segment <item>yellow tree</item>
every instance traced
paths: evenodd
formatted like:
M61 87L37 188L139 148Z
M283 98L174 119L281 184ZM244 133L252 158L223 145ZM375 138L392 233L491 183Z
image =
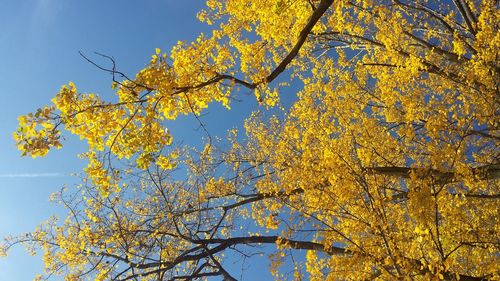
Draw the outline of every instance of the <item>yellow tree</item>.
M434 280L480 280L500 278L500 226L499 219L500 179L499 5L495 0L279 0L207 0L207 8L198 14L200 20L214 27L210 35L202 34L190 44L179 42L168 54L157 49L148 65L132 79L113 68L100 68L113 74L116 101L105 101L96 95L79 93L73 83L63 86L50 105L20 118L20 129L13 135L23 155L44 156L51 147L60 147L61 128L87 141L90 149L81 156L89 160L82 186L77 193L61 193L54 196L70 210L65 221L50 220L32 233L4 240L3 251L20 242L32 249L43 249L47 275L60 274L68 280L185 280L221 276L228 281L236 278L225 266L228 259L255 254L257 245L268 245L273 252L269 269L276 279L317 280ZM174 147L165 121L187 113L197 117L211 103L218 102L229 108L231 97L250 89L262 106L249 117L241 129L229 131L221 150L210 139L203 150ZM296 102L283 113L272 115L281 97L296 91ZM291 81L300 81L300 87L289 87Z

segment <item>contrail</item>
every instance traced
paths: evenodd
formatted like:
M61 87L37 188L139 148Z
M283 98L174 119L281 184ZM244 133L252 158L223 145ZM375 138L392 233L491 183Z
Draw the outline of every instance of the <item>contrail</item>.
M0 174L0 178L30 178L49 177L60 177L64 176L63 174L59 173L10 173L8 174Z

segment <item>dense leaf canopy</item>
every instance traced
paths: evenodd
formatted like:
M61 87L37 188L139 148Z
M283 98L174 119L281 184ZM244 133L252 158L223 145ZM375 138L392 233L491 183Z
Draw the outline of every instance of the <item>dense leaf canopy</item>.
M269 270L276 279L317 280L459 280L500 279L500 185L500 122L499 4L493 0L278 0L207 0L207 8L198 14L199 19L213 27L211 34L202 34L192 43L179 42L169 53L157 49L146 67L130 79L114 67L100 67L113 75L114 100L105 100L93 93L80 93L73 83L63 86L50 105L20 118L20 129L13 135L24 155L43 156L53 147L61 147L61 130L78 136L88 143L88 151L80 157L89 159L82 185L76 193L63 192L54 196L70 210L66 220L50 220L28 235L5 239L4 250L19 242L44 252L46 276L61 274L68 280L181 280L217 276L233 281L236 275L225 267L228 260L249 256L267 246L271 250ZM209 104L220 103L229 109L231 99L252 90L260 105L239 130L230 130L226 139L217 143L208 135L203 149L176 146L166 124L180 115L194 115L204 128L200 115ZM297 95L290 109L277 110L284 95Z

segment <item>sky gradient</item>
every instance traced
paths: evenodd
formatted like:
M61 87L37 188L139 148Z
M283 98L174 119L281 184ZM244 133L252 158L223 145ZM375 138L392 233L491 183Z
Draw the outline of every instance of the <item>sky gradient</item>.
M79 50L91 56L94 51L110 55L116 59L120 70L132 76L148 62L157 46L166 51L178 40L190 41L208 28L196 20L195 15L204 5L203 1L147 0L84 1L68 0L4 0L0 9L0 95L3 107L0 113L0 237L18 234L33 230L36 226L53 214L64 215L62 208L48 201L50 194L59 190L65 185L72 186L79 181L70 174L80 172L85 163L76 158L76 154L85 151L86 145L65 134L64 149L57 151L51 151L47 157L38 159L21 158L11 135L17 129L17 116L31 112L49 103L61 85L73 81L80 91L97 93L104 97L111 94L111 76L100 71L80 57ZM40 257L31 257L19 246L9 252L8 258L0 258L0 281L18 281L30 280L43 269ZM184 117L186 126L179 125L172 128L179 134L196 134L194 122Z

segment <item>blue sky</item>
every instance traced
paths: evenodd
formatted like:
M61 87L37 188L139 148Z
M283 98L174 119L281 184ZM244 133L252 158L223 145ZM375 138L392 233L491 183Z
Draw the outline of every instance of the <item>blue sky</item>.
M80 171L85 163L75 158L76 154L85 150L85 145L70 138L64 143L65 147L59 151L53 151L44 159L21 158L11 136L17 125L17 116L33 111L49 102L62 84L73 80L82 92L98 92L102 96L111 95L110 77L84 61L78 54L80 50L89 54L96 51L114 56L121 71L131 74L143 67L157 46L168 51L177 40L191 40L208 27L195 20L196 12L204 6L203 1L151 0L119 0L111 1L89 0L84 1L70 0L2 0L0 11L0 93L2 107L0 117L0 237L10 234L17 234L29 231L53 214L63 214L62 209L48 201L48 196L66 184L72 187L78 180L69 174ZM11 251L8 259L0 258L0 281L30 280L43 269L39 257L31 257L19 246ZM183 135L193 134L196 140L195 123L185 117L185 126L177 125L173 131ZM222 128L227 119L216 119L211 128Z

